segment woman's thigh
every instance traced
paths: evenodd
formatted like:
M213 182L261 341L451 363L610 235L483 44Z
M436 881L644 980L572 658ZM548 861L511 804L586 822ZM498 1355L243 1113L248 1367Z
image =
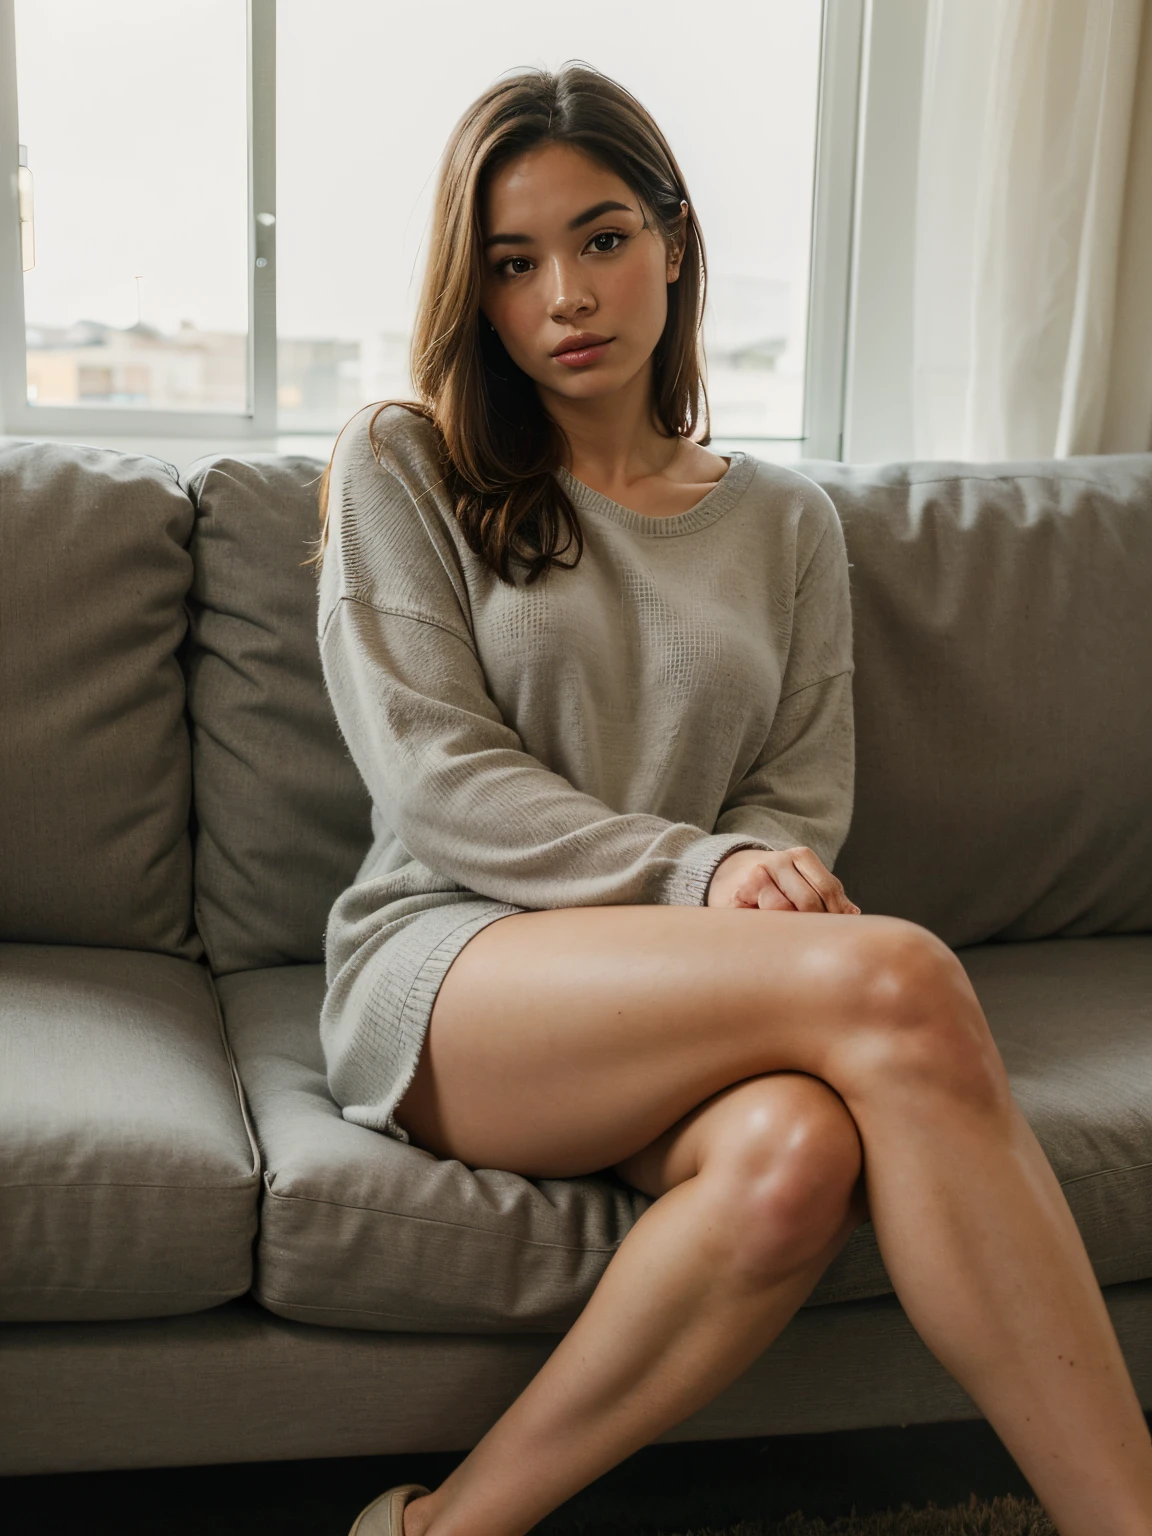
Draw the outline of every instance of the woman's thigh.
M717 1091L756 1074L791 1070L809 1073L837 1088L836 1054L862 1022L853 981L868 945L934 948L955 963L944 945L914 925L886 917L639 905L553 909L513 914L484 927L461 950L440 985L415 1077L394 1113L416 1145L475 1167L494 1167L538 1177L565 1177L607 1169L632 1156Z

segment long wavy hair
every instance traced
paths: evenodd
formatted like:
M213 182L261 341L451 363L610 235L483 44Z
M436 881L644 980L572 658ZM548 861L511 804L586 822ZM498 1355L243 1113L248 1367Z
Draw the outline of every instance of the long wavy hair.
M469 547L510 586L512 562L527 568L529 585L553 564L571 570L583 554L583 537L575 507L554 472L565 461L567 440L540 400L533 380L515 364L481 313L483 195L490 177L522 152L550 143L570 144L618 175L638 197L645 222L670 244L685 240L679 278L668 286L668 317L653 354L653 414L662 434L710 441L701 334L707 273L703 238L682 173L664 136L642 104L619 84L585 63L569 62L556 72L530 68L502 78L472 103L457 122L444 151L435 198L429 252L411 345L410 372L419 399L383 401L369 423L388 405L398 404L434 423L444 481ZM330 459L318 486L321 532L316 553L304 564L321 563L327 543ZM558 558L575 545L576 554L568 564Z

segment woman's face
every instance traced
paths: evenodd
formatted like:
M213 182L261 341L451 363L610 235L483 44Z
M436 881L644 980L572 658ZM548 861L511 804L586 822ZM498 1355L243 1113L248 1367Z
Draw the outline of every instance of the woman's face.
M484 274L480 305L514 362L542 389L575 401L614 394L646 367L667 321L668 285L679 276L680 260L656 230L645 226L638 197L618 176L570 145L548 144L523 153L492 175L482 211ZM586 340L578 351L557 352L573 338Z

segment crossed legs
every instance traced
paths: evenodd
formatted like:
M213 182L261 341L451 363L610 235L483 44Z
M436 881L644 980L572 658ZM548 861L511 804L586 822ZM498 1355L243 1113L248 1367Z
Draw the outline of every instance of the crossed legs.
M1064 1536L1152 1536L1152 1442L1079 1233L1054 1173L1014 1100L981 1010L956 957L923 929L894 919L640 906L517 914L485 928L460 954L441 987L420 1069L397 1114L417 1144L471 1163L546 1177L611 1167L656 1199L625 1237L584 1309L535 1378L446 1481L405 1510L405 1536L520 1536L577 1490L710 1400L773 1342L860 1220L871 1217L890 1278L915 1329L988 1417Z

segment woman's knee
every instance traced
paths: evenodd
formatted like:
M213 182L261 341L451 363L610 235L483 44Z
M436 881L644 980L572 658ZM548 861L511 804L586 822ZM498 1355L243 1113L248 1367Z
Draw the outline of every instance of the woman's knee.
M784 1072L749 1080L716 1097L729 1100L700 1149L699 1176L702 1188L707 1187L723 1227L718 1234L732 1272L759 1282L784 1276L825 1250L837 1231L845 1234L868 1217L861 1195L862 1149L855 1122L841 1099L826 1083L802 1073Z
M955 953L932 932L914 923L894 918L865 918L847 943L841 943L830 963L844 1003L858 1026L845 1035L839 1061L846 1094L910 1085L921 1091L934 1085L951 1094L991 1104L1003 1103L1008 1090L1003 1062L969 978Z

